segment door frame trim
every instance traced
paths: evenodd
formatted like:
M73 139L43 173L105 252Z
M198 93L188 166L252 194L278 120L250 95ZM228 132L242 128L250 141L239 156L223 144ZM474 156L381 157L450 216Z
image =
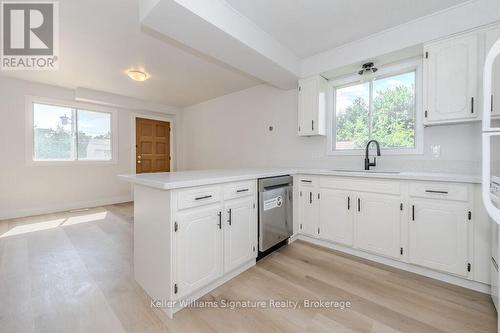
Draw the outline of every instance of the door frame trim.
M131 115L131 145L130 149L131 153L131 169L133 174L136 174L136 119L139 118L153 120L168 122L170 123L170 158L170 171L176 171L175 154L175 148L174 139L176 136L175 116L169 115L152 115L150 114L133 112Z

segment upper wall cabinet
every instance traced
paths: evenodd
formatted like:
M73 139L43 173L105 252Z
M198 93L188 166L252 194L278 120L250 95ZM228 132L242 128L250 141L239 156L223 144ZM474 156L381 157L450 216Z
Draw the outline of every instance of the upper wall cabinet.
M326 135L325 123L326 109L326 100L327 80L320 76L312 77L300 80L298 86L298 135L302 136Z
M493 66L492 87L492 95L489 101L485 101L490 103L490 108L492 117L500 117L500 56L495 61ZM487 30L486 34L485 45L485 50L486 56L493 45L500 37L500 27L497 26L491 29Z
M470 121L479 119L480 111L478 97L478 82L480 70L478 61L479 47L479 36L477 32L444 40L425 45L424 50L424 124L428 125L446 123Z

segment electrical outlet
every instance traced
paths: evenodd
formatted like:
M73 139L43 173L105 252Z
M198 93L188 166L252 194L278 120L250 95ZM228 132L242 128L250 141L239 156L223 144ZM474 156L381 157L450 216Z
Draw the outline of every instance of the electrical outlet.
M432 157L437 158L439 158L441 155L441 146L439 145L431 145L431 151Z

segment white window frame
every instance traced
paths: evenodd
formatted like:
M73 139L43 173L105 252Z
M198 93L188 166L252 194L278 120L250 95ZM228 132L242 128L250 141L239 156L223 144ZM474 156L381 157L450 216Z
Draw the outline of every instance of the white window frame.
M383 155L414 155L423 154L423 137L424 129L422 113L423 101L423 86L422 79L423 79L422 58L412 59L390 65L384 66L376 72L375 78L381 78L401 74L415 70L415 148L381 148ZM365 155L365 149L351 149L335 150L336 131L335 102L336 89L360 82L360 76L356 74L335 79L329 80L328 85L327 139L327 155L333 156L344 155Z
M117 110L115 109L92 104L61 100L49 98L33 96L26 96L25 107L25 121L26 131L25 154L26 162L28 166L43 166L72 165L117 164L118 160L118 119ZM112 158L108 160L34 160L34 130L33 105L35 103L51 105L76 109L80 109L86 111L90 111L108 113L111 115L111 147Z

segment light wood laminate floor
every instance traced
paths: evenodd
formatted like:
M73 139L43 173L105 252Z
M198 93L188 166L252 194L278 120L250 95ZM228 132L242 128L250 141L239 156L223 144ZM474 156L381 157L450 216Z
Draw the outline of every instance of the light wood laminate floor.
M351 309L275 309L255 308L250 309L194 308L184 309L171 320L158 315L157 310L151 308L150 300L133 280L133 204L121 204L109 206L12 220L0 221L0 332L145 332L388 332L496 332L496 313L488 295L475 292L297 241L261 261L254 267L205 296L205 300L221 302L225 300L342 300L351 302Z

